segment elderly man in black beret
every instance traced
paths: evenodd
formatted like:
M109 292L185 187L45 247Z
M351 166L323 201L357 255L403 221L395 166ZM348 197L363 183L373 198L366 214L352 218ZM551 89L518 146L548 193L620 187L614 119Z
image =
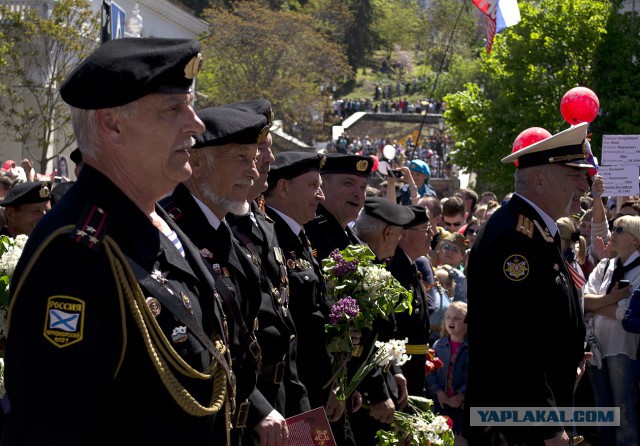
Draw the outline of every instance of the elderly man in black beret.
M39 181L31 182L17 183L12 187L5 198L0 202L0 206L5 207L7 223L0 231L0 235L5 235L11 237L15 237L21 234L30 235L36 225L44 216L51 206L50 201L51 196L49 183Z
M205 127L191 106L193 81L201 64L200 45L193 39L113 39L100 47L73 70L61 87L61 97L71 106L72 122L84 165L76 183L33 230L11 283L12 312L6 351L5 379L10 406L1 444L95 445L132 444L164 445L224 443L226 435L225 428L216 428L216 417L224 419L225 402L234 400L234 378L229 362L226 319L212 279L195 247L156 202L192 176L189 149ZM65 423L51 413L65 413Z
M414 214L408 207L396 204L384 197L370 197L365 200L364 208L356 220L355 231L357 235L373 252L376 256L377 262L383 263L393 256L400 239L404 226L411 223L414 218ZM373 444L375 440L375 432L379 429L388 427L387 424L392 422L396 408L405 405L407 400L407 382L400 367L394 365L388 372L381 372L386 384L386 393L382 393L379 386L362 389L365 401L371 404L370 417L357 412L353 418L354 431L359 444ZM373 332L379 334L377 339L386 341L393 338L397 338L395 319L392 315L389 321L378 320L374 322ZM363 344L365 351L372 338L371 334L363 330ZM374 388L376 393L371 392Z
M395 337L399 339L408 339L407 347L407 354L412 356L402 367L402 371L407 380L407 387L409 395L425 396L425 366L430 328L427 296L415 261L428 252L434 229L431 225L429 211L423 206L406 206L413 212L414 216L410 222L404 225L400 240L393 256L389 263L389 270L402 286L411 291L413 296L411 312L407 311L395 314L397 324Z
M284 255L288 273L289 288L288 307L298 329L298 370L300 378L307 388L311 407L324 406L330 421L338 421L344 412L344 404L340 403L335 394L335 390L324 386L332 377L331 360L326 349L325 324L328 320L329 308L324 298L325 286L321 270L304 231L303 225L315 217L316 208L324 199L321 187L320 170L325 161L324 155L302 152L283 152L276 155L274 164L268 176L268 188L265 194L267 216L273 220L277 238Z
M256 164L259 176L250 189L248 195L251 207L249 213L244 215L227 214L226 219L245 255L253 259L260 272L260 286L262 293L262 302L258 315L258 328L256 335L260 344L263 356L258 375L258 387L278 412L287 418L307 411L311 409L304 384L300 381L297 370L298 345L297 332L288 304L289 285L284 255L276 236L273 221L264 214L264 200L262 196L268 186L267 180L270 168L275 159L271 150L272 142L272 134L268 131L262 140L258 141L258 154ZM273 114L270 101L264 100L253 100L224 105L223 107L247 111L265 116L269 127L273 121Z
M273 336L273 324L261 324L266 321L260 317L261 308L275 305L268 282L262 279L259 258L244 250L233 236L226 220L227 215L246 215L249 211L248 193L259 176L256 164L258 146L264 139L268 130L268 120L263 114L227 107L201 109L197 114L207 126L204 135L196 137L196 143L191 151L191 164L194 172L191 179L177 187L173 194L161 203L165 209L201 251L216 281L217 288L233 321L232 328L233 333L231 351L238 381L237 397L239 405L235 419L234 443L243 445L256 444L277 446L286 444L288 433L284 418L285 404L283 382L286 374L289 381L289 361L283 361L290 353L291 328L281 323L278 328L283 332L277 336ZM300 401L305 411L310 409L303 386L299 383L298 392L289 396Z

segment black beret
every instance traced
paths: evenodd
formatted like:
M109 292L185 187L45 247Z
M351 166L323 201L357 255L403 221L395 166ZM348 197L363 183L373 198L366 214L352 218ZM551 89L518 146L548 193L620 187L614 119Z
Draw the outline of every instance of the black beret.
M267 123L267 119L262 115L224 107L212 107L197 111L198 117L202 120L205 125L205 132L194 137L195 141L193 148L211 147L220 146L228 144L255 144L262 140L268 130Z
M70 158L76 165L80 164L83 160L82 154L79 148L77 148L70 153Z
M391 225L398 226L405 226L413 220L415 214L408 207L394 203L386 198L380 197L370 197L365 199L364 210L365 214L371 216Z
M35 181L33 182L24 182L14 185L9 191L4 200L0 202L0 206L16 206L29 203L37 203L49 201L50 197L50 188L49 183L40 181Z
M275 161L272 165L267 178L269 186L275 185L279 179L291 179L299 176L311 171L320 171L325 161L325 156L321 154L306 152L290 151L282 152L275 155Z
M124 38L111 40L105 43L85 59L71 72L62 85L60 92L64 101L71 106L82 109L98 109L122 106L152 93L163 93L182 94L190 92L193 81L201 65L202 59L199 42L191 39L145 38Z
M331 153L326 156L326 162L321 172L323 174L329 174L336 173L349 174L368 177L373 166L373 160L370 156L352 155L337 153Z
M263 99L254 100L239 102L228 104L223 105L223 107L231 108L250 113L260 114L266 117L268 125L271 126L273 123L274 116L271 103L267 100Z
M429 210L424 206L407 205L409 206L405 206L412 211L414 215L412 221L404 225L405 228L410 228L429 222Z

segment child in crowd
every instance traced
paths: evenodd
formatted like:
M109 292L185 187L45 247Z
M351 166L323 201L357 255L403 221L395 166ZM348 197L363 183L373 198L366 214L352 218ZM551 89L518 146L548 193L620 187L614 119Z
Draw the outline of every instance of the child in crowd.
M435 372L427 375L426 382L428 393L434 400L434 412L449 416L453 421L453 428L456 446L466 446L467 442L461 435L464 409L464 397L467 380L468 358L467 333L467 325L465 321L467 310L467 303L455 301L448 306L446 311L440 339L433 346L436 356L443 362L443 366Z

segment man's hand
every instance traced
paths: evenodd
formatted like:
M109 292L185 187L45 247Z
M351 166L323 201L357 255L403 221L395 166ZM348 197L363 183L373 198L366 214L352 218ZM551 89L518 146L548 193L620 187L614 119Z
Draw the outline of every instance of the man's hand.
M399 407L403 407L407 404L408 398L407 380L403 374L394 375L394 379L398 388L398 401L397 403Z
M371 405L371 408L369 414L375 419L379 421L384 423L389 424L394 420L395 407L393 402L390 398L385 401Z
M329 421L334 422L340 419L345 409L345 402L338 399L336 394L338 389L334 389L330 392L325 408L326 414Z
M448 405L453 408L461 408L464 402L464 395L458 393L447 399L448 400L447 405Z
M279 412L274 409L263 419L261 421L254 429L258 434L260 443L260 446L289 446L289 432L284 417Z
M587 361L593 357L593 353L591 352L585 352L581 361L577 369L577 372L576 379L574 387L574 393L577 388L579 383L585 372L586 366Z
M546 446L567 446L571 443L569 443L569 438L566 432L564 431L552 438L544 441L545 445Z
M356 412L362 407L363 401L362 396L358 390L354 391L351 397L351 412L355 413Z

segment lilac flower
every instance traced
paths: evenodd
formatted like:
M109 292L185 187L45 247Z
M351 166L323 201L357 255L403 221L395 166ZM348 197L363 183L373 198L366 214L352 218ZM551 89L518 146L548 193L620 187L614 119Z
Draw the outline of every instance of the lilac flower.
M331 309L329 320L331 324L337 324L341 320L343 316L346 316L347 320L354 318L360 313L360 309L355 299L349 297L345 297L336 302Z
M349 262L342 258L338 260L336 260L336 264L332 271L333 275L338 278L342 278L350 272L356 270L358 263L357 258Z

